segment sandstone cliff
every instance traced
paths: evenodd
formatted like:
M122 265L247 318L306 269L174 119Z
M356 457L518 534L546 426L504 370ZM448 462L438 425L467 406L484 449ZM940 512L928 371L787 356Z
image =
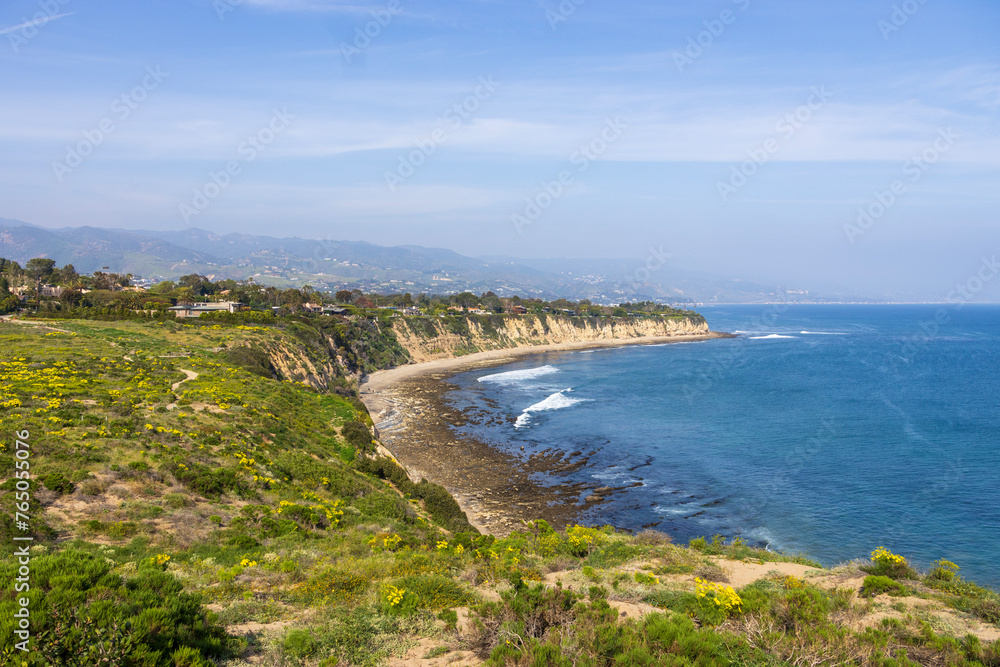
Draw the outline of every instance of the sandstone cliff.
M709 328L703 318L694 317L622 318L594 318L541 315L524 315L520 316L456 316L445 318L398 318L393 321L393 329L399 343L408 353L414 363L466 355L474 352L553 344L595 342L634 338L709 334Z
M536 315L508 316L470 316L456 315L443 318L427 317L383 318L379 320L343 320L331 318L311 324L300 322L277 328L272 333L227 351L230 361L260 375L309 385L318 391L350 394L353 383L366 373L402 365L463 356L476 352L568 343L596 343L640 338L709 334L708 324L701 317L595 318Z

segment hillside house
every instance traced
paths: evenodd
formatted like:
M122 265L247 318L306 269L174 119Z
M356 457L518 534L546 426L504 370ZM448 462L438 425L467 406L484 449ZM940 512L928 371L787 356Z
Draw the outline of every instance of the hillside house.
M187 318L198 317L203 313L224 312L233 313L240 312L247 309L246 304L238 302L227 301L225 302L203 302L179 304L175 306L168 308L168 312L173 312L177 318Z

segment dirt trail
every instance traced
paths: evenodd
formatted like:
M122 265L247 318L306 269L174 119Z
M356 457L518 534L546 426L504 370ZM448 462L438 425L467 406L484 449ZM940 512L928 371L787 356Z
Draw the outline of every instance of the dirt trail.
M195 379L199 377L199 373L189 370L183 369L179 369L187 376L185 379L177 382L172 385L172 391L176 393L181 384Z

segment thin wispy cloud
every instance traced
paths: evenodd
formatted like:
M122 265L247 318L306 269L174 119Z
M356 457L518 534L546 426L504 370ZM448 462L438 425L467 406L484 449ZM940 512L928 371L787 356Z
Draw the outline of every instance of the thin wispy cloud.
M182 227L177 206L235 160L240 173L194 224L215 231L269 232L278 222L290 233L441 246L473 254L624 256L670 238L678 253L699 257L705 265L746 272L788 264L773 258L794 255L817 272L837 273L829 243L844 242L843 226L901 179L906 191L853 251L895 275L926 279L889 252L922 229L961 227L971 255L989 245L1000 200L1000 82L993 27L1000 21L1000 6L972 0L922 4L919 15L884 40L876 25L889 11L874 11L869 0L843 0L834 8L785 0L758 3L684 4L637 0L622 4L451 0L200 0L182 3L92 4L44 44L29 44L16 53L0 48L0 84L18 92L0 106L0 216L49 226L73 224L155 228ZM510 218L536 197L561 192L523 235L516 232ZM0 35L30 31L67 13L0 29ZM280 134L267 128L276 108L295 117ZM148 66L170 73L156 88L145 87ZM815 88L826 87L830 100L807 109ZM607 142L606 123L618 117L626 128ZM75 165L60 181L53 164ZM682 50L692 60L679 69L674 53ZM483 78L497 82L495 90L481 90ZM563 12L554 26L546 10ZM942 130L958 137L945 147ZM723 199L719 183L734 184ZM738 18L723 23L723 8Z
M8 34L21 31L27 28L40 26L55 20L75 14L73 12L69 12L43 17L22 23L18 25L6 28L0 28L0 35Z

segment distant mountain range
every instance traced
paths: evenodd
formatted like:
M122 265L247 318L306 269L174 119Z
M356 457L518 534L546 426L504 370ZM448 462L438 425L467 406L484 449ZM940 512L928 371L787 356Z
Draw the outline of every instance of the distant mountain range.
M0 255L24 264L29 258L42 256L54 259L59 266L72 263L79 273L107 270L156 281L198 272L215 280L253 278L256 282L284 287L309 284L319 289L361 289L365 291L448 294L467 290L479 294L490 290L501 296L584 299L607 304L639 300L656 300L680 305L693 303L834 300L847 300L814 295L693 272L680 272L667 267L646 271L646 263L638 260L521 259L506 257L472 258L444 249L415 246L384 247L363 242L278 238L235 233L222 235L195 228L179 231L126 230L89 227L47 229L0 217Z

